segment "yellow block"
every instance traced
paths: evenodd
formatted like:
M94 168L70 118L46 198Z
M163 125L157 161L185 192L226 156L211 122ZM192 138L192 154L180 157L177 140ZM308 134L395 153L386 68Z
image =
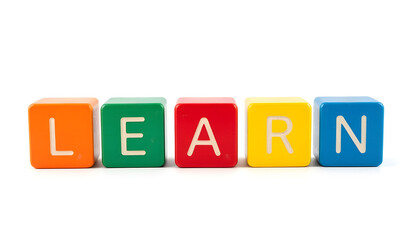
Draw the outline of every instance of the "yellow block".
M247 120L247 158L248 164L252 167L289 167L308 166L311 159L311 108L310 104L301 98L289 97L278 97L274 98L246 98Z

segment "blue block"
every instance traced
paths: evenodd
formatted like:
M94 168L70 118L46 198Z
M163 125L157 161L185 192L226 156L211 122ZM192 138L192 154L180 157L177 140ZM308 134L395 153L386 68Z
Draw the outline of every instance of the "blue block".
M314 154L316 158L322 166L379 166L383 160L383 141L384 119L384 108L383 104L372 98L368 97L317 97L314 102Z

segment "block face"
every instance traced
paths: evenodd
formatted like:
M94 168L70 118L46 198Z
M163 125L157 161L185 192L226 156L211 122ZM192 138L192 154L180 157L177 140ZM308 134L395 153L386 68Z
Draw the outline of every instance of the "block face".
M101 110L102 136L102 161L104 166L109 167L160 167L164 165L165 161L165 112L166 100L163 98L111 98L103 105Z
M249 165L253 167L297 167L309 165L311 158L311 107L307 102L300 98L249 98L246 100L247 112L247 160Z
M238 129L237 108L234 98L180 98L175 108L175 163L180 167L234 167L238 162L237 147ZM209 143L213 138L215 141Z
M30 149L30 158L32 166L36 168L85 168L93 166L96 160L99 156L98 140L98 101L94 98L52 98L48 99L42 99L32 104L28 110L29 127Z
M382 163L383 153L384 106L373 98L365 97L321 97L315 99L315 108L314 119L315 123L314 138L314 155L322 166L378 166Z

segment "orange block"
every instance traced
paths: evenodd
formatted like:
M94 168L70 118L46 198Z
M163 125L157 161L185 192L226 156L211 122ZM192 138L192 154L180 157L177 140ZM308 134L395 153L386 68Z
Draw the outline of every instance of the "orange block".
M30 156L31 163L34 168L85 168L92 167L99 156L99 131L98 127L99 121L99 107L98 100L94 98L46 98L38 101L29 106L28 112L29 120Z

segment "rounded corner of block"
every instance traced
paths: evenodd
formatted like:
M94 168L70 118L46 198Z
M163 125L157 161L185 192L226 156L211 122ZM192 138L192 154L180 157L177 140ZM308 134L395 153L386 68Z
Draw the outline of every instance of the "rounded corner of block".
M103 157L103 153L102 155L102 159L97 161L97 162L102 164L105 168L109 168L113 167L111 163L110 165L109 162Z
M316 160L319 164L320 166L327 167L332 166L327 164L319 158L316 158Z
M93 160L87 163L84 167L85 168L90 168L94 167L97 163L94 159Z
M30 163L33 168L37 169L41 169L42 167L38 165L35 161L31 160Z
M256 165L252 160L248 159L247 158L247 162L246 160L248 166L254 168L259 167L257 163Z
M180 110L182 109L180 108L184 106L184 104L183 103L177 102L174 108L175 113Z
M309 160L301 165L303 167L308 167L311 163L311 157Z
M34 107L35 105L36 107L36 103L31 103L28 107L28 111Z
M163 112L165 111L166 105L165 103L161 102L157 102L156 104L157 108Z
M185 101L186 101L187 97L179 97L178 99L177 97L176 105L181 104Z
M238 164L238 159L236 159L233 161L228 165L227 166L228 168L232 168L237 166L236 165Z
M175 165L180 168L184 168L185 167L183 163L177 159L175 157Z
M99 105L99 100L98 99L94 97L91 97L87 99L90 99L92 102L92 104L89 104L93 106L91 107L96 107L94 106Z
M301 103L304 104L305 107L310 111L312 111L312 105L308 102L304 101L306 102Z
M378 167L382 165L383 161L383 159L380 159L380 160L371 166L376 167Z
M164 97L158 97L158 99L160 99L162 104L165 105L167 104L167 99Z
M384 104L381 102L377 101L376 103L381 110L383 111L384 109Z
M238 113L238 107L236 103L229 103L229 105L233 110L234 111L237 113Z
M250 103L246 105L248 106L246 108L247 112L251 111L254 107L255 109L255 104L254 103Z
M28 106L28 113L30 113L36 109L39 105L39 104L35 102L31 104Z
M164 167L166 163L166 158L164 157L162 158L157 159L154 166L152 167Z
M105 103L103 104L102 105L100 109L101 109L101 112L109 108L109 104Z
M320 102L316 104L318 105L318 107L320 110L324 108L326 106L326 102Z
M93 105L89 103L84 105L89 109L90 112L94 112L93 111L96 105Z
M106 168L112 168L114 167L106 162L102 161L102 165Z

